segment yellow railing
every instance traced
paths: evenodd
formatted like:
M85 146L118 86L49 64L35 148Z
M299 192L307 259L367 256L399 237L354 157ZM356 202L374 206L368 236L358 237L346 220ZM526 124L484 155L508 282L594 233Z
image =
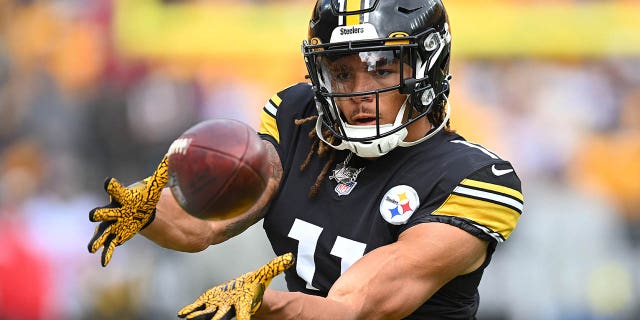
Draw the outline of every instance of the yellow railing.
M300 57L300 41L305 37L308 20L313 6L313 1L299 2L289 5L283 3L268 5L224 4L209 2L163 5L157 0L138 0L134 1L116 0L115 30L117 45L125 54L150 57L188 59L215 58L252 59L268 59L273 56ZM500 1L451 1L446 1L452 26L455 58L532 56L553 57L594 57L640 55L640 2L602 2L574 4L558 3L531 4Z

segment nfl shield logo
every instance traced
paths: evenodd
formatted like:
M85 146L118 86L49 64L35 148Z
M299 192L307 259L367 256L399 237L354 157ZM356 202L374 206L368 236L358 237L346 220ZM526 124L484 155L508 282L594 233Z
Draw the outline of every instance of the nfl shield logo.
M351 192L355 187L357 183L358 182L353 182L339 183L335 188L335 192L340 196L347 195L351 193Z

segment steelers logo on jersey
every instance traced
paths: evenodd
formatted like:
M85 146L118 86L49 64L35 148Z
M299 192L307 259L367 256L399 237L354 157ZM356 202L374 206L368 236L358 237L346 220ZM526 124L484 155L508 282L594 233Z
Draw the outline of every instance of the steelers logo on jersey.
M388 223L395 225L401 225L406 223L418 207L420 203L418 195L414 188L406 185L399 185L392 188L388 191L386 193L381 200L379 209L382 216Z

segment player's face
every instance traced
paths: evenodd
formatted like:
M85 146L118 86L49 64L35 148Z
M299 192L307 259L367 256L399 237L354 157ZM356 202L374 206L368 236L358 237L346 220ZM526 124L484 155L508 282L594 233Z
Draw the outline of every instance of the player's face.
M345 94L373 91L396 86L400 83L402 70L402 77L410 77L413 69L396 58L393 51L375 51L373 52L364 52L341 56L334 60L323 63L323 71L332 93ZM336 98L336 102L345 121L352 125L376 125L376 108L377 98L376 94L362 95ZM394 122L399 110L406 99L408 95L400 94L398 90L394 90L379 93L379 124L389 124Z

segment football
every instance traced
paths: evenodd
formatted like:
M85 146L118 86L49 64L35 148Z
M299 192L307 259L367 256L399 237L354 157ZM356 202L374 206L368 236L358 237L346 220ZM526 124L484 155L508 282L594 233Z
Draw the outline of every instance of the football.
M254 129L240 121L225 119L215 119L199 123L185 131L171 144L168 153L169 186L175 199L184 210L195 217L208 220L221 220L233 217L249 209L261 195L266 187L270 174L270 169L266 148Z

